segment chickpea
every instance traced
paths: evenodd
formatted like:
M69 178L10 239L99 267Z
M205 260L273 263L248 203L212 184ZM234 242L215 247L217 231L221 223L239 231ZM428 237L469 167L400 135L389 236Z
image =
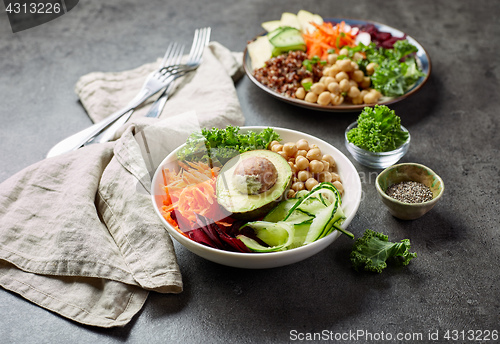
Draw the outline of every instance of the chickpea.
M282 150L277 152L277 153L283 157L285 159L289 158L288 157L286 153Z
M364 103L363 96L359 95L357 97L353 97L352 96L351 101L353 105L359 105Z
M331 173L327 171L324 171L320 173L318 177L319 182L330 182L332 181L332 177Z
M297 171L296 167L294 163L289 161L288 163L291 168L292 172L292 174L295 174Z
M344 99L344 97L340 94L337 95L332 93L331 96L331 103L334 105L339 105L343 103Z
M307 150L305 150L301 149L297 151L296 156L296 157L301 156L305 157L307 154Z
M317 83L315 83L311 86L310 91L311 92L315 93L316 95L320 95L324 90L325 92L326 87L323 83L319 82Z
M268 145L268 149L271 150L272 150L272 147L277 144L279 144L279 142L275 140L273 141Z
M358 87L358 83L355 81L351 79L349 79L349 83L350 87Z
M319 160L321 157L321 152L319 148L312 148L314 149L310 149L307 154L306 157L309 161L315 160Z
M347 94L350 98L355 98L359 96L360 95L360 91L358 87L352 86L351 86Z
M295 97L298 99L304 100L303 99L305 98L306 92L304 88L303 87L299 87L296 91L295 93Z
M332 183L336 181L339 181L340 183L340 177L337 173L333 172L331 172L332 182Z
M282 150L283 147L284 146L278 143L276 144L274 144L271 148L272 151L274 152L278 152Z
M357 83L361 83L363 81L364 75L363 71L359 70L356 70L352 72L351 79L357 82Z
M296 193L294 190L290 189L288 190L286 195L287 199L290 199L294 197Z
M349 80L347 79L342 79L339 83L339 85L341 92L347 92L350 88Z
M369 93L369 91L365 89L363 90L361 90L360 95L360 97L364 97L365 95Z
M340 71L339 65L335 64L333 65L329 68L329 72L327 76L330 76L335 77Z
M322 162L318 160L312 160L310 163L309 168L312 173L318 173L323 171L324 167L324 166Z
M379 66L374 62L369 63L366 67L366 71L368 75L373 75L374 72L376 67Z
M301 83L302 87L303 85L308 83L312 84L313 83L313 79L310 77L302 79Z
M324 171L329 171L329 167L330 165L327 161L321 160L322 164L324 165L323 170Z
M365 76L364 78L363 76L363 80L360 83L361 88L365 89L369 87L370 87L371 83L371 80L369 76Z
M336 82L335 78L331 77L332 76L328 76L326 77L325 77L323 81L324 85L328 87L329 84L333 82Z
M337 74L335 77L336 81L340 83L341 80L346 79L348 80L349 78L348 74L344 71L342 71L338 73Z
M349 52L347 48L343 48L339 51L339 55L342 55L347 56Z
M339 82L338 84L335 80L334 82L330 83L327 88L328 90L329 91L334 94L340 94L340 89Z
M324 91L318 96L317 103L322 106L326 106L330 103L331 99L330 92L326 91Z
M379 98L378 94L375 92L371 92L371 91L366 94L363 99L365 103L369 104L373 104L377 102Z
M344 193L344 189L342 183L340 181L336 181L332 183L337 189L340 193L341 194L342 194Z
M299 181L298 181L294 183L293 183L291 187L291 189L295 191L296 192L303 190L304 190L305 186L303 182Z
M333 157L329 154L326 154L322 156L322 160L329 163L329 165L334 165L335 163L335 161Z
M309 148L309 144L308 141L304 139L301 139L296 142L296 147L297 145L298 150L306 150L306 152Z
M339 60L335 63L339 66L340 71L347 72L353 71L353 67L351 63L351 60L347 59L342 59L344 60Z
M334 53L327 55L327 62L329 65L333 65L336 62L338 55Z
M290 157L294 157L298 150L294 142L288 142L283 145L283 151Z
M299 171L304 170L306 170L309 166L309 160L305 157L301 156L297 156L295 163L296 166Z
M363 54L359 53L360 52L355 52L353 56L353 60L355 61L359 61L364 59L364 58Z
M318 149L320 148L318 147L317 144L311 144L309 145L309 149L319 148Z
M359 70L359 66L355 61L351 61L352 71L354 71Z
M306 95L304 100L311 103L316 103L318 95L316 93L312 92L308 92Z
M297 179L302 182L304 182L311 177L311 175L309 171L305 170L300 170L297 175Z
M313 178L309 178L304 184L305 184L305 188L310 191L311 190L318 184L318 182L317 180Z

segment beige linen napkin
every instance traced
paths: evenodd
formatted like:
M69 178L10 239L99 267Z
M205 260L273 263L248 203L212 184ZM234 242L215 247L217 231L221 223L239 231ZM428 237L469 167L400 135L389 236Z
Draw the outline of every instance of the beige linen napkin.
M194 128L233 125L243 125L244 121L235 91L233 79L242 70L237 55L214 42L205 52L203 64L191 78L180 83L162 115L166 119L143 121L139 118L127 126L117 141L89 146L63 155L41 161L20 171L0 185L0 285L47 309L80 323L102 327L124 326L141 309L150 291L162 293L180 293L183 287L181 275L171 239L154 212L150 199L151 173L166 154L179 145ZM82 103L95 121L128 101L130 88L140 87L153 65L149 64L133 70L120 73L94 73L82 77L76 88Z

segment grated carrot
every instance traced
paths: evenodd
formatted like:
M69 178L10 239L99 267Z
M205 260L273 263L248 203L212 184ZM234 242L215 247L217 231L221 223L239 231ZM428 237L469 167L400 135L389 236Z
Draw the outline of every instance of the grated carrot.
M310 33L303 33L303 37L305 41L309 58L317 56L322 60L326 60L329 50L333 49L337 53L339 53L340 49L346 46L352 47L355 46L355 34L352 33L352 30L346 31L346 26L344 21L334 26L331 22L323 22L322 24L312 23L317 29Z
M195 163L189 162L185 163L179 163L180 169L177 173L167 168L163 170L164 187L166 198L164 199L162 208L165 219L180 232L184 234L179 222L172 217L172 212L175 212L175 218L181 217L187 221L189 226L192 228L196 222L196 213L217 220L225 218L227 216L217 203L216 198L216 179L220 168L212 168L207 164L200 162ZM190 228L183 228L187 230Z

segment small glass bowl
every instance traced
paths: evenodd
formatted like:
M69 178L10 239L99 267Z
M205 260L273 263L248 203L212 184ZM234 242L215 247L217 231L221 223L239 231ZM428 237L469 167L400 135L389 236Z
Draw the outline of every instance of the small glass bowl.
M398 162L407 152L409 148L410 142L410 135L408 131L405 127L401 126L401 129L406 132L408 132L408 138L406 142L401 146L393 151L383 152L373 152L365 150L349 142L347 138L347 133L358 125L356 121L348 126L345 132L345 145L348 151L349 151L356 161L363 165L371 168L382 169L386 168Z

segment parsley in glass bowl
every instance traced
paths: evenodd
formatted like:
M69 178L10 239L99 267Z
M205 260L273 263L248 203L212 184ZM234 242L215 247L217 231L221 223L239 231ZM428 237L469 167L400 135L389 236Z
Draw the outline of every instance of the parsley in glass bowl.
M410 132L402 125L399 117L395 115L394 110L390 110L386 105L376 105L372 108L366 106L359 116L357 121L349 125L345 132L345 144L347 149L356 161L367 167L381 169L386 168L396 163L407 153L410 143Z

